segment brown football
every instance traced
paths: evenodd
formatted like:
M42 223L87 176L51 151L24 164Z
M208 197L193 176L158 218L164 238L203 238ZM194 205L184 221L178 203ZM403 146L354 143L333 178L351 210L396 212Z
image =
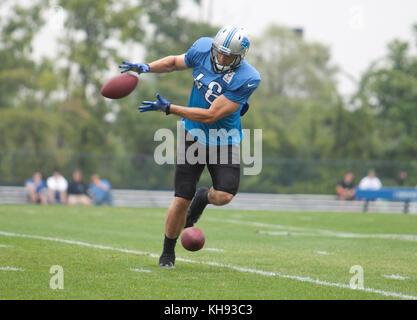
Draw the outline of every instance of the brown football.
M205 241L205 237L203 232L201 229L194 227L185 228L181 235L181 242L183 246L186 250L193 251L197 251L203 248Z
M101 89L101 93L104 97L112 99L119 99L124 97L128 95L136 88L138 81L138 77L131 74L126 73L114 77L109 80L105 83Z

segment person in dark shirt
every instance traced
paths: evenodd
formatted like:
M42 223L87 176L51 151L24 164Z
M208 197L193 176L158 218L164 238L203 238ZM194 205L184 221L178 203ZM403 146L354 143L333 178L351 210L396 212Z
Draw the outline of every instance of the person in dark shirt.
M340 181L338 185L336 187L336 192L338 196L339 200L353 200L355 197L354 179L354 175L353 172L347 172L344 177L342 181Z
M407 177L407 172L403 170L399 171L396 178L398 186L404 187L406 183Z
M87 206L91 205L91 200L88 195L88 189L87 185L83 182L81 170L77 170L73 172L73 180L69 182L68 191L68 205L83 205Z

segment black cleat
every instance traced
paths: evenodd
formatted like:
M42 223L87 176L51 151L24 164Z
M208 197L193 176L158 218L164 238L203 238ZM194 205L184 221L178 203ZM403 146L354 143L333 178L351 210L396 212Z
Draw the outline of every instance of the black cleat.
M200 187L196 192L193 199L191 204L187 212L185 228L192 227L200 218L204 210L208 203L207 197L209 190L209 189L205 187Z
M160 257L159 262L159 267L163 268L167 268L171 269L175 268L175 254L167 254L163 253Z

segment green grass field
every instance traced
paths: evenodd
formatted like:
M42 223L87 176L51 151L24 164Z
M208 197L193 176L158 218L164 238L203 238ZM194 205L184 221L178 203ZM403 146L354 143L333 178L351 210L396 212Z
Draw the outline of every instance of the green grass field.
M162 248L165 209L150 208L66 207L55 206L3 205L0 209L0 299L253 299L417 299L417 215L381 214L358 214L252 211L206 210L198 226L205 232L206 242L204 249L197 252L187 252L178 240L176 269L170 270L157 268L157 261ZM52 265L58 265L63 267L64 289L51 290L50 281L54 275L49 272ZM349 271L354 264L363 267L364 289L353 289L348 285L354 275Z

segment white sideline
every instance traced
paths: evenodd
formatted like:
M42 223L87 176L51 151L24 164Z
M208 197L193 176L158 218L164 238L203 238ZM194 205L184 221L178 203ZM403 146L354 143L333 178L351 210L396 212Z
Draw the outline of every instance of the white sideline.
M309 277L282 274L278 272L269 272L256 269L241 267L214 262L207 262L191 260L178 257L176 260L186 262L213 266L235 270L240 272L244 272L266 276L275 276L280 278L297 280L302 282L306 282L326 286L361 291L392 297L411 300L417 300L417 296L413 296L400 293L392 292L371 288L353 289L347 284L324 281L319 279L313 279ZM107 246L92 244L80 241L70 240L34 235L21 234L3 231L0 231L0 235L11 237L15 237L35 239L58 242L76 245L98 249L115 251L139 255L143 255L155 258L159 258L158 254Z
M329 230L319 229L288 226L273 224L262 223L258 222L229 219L219 219L210 217L206 217L205 220L207 221L218 222L253 226L256 227L262 227L283 230L283 232L279 233L261 231L258 233L266 233L272 235L285 235L285 232L292 231L297 231L296 235L313 236L324 236L340 238L375 239L380 239L401 240L408 241L417 242L417 235L403 234L366 234L346 232L338 232Z

